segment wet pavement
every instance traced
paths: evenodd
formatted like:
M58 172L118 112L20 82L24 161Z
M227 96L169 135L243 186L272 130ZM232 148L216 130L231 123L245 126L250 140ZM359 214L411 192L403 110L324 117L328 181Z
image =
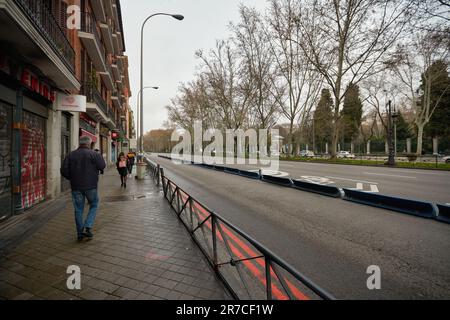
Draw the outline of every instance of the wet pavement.
M120 187L120 180L114 169L110 169L101 179L99 187L101 201L94 232L95 236L93 241L77 242L73 209L70 194L65 194L59 198L42 204L20 216L15 217L0 225L0 299L17 299L21 300L36 299L67 300L87 299L91 300L113 300L117 299L134 300L228 300L230 297L223 285L217 278L204 257L167 203L159 188L155 186L152 180L137 181L133 178L128 179L128 188L125 190ZM67 284L69 266L78 266L81 272L81 290L69 290Z

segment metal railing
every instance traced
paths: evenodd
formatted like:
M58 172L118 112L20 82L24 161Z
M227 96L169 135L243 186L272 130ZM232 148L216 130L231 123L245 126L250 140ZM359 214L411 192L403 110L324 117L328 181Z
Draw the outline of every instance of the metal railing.
M106 54L104 46L102 42L101 43L101 38L97 29L97 24L93 14L86 12L82 12L81 15L81 31L88 33L93 34L96 41L100 50L102 59L103 59L103 62L106 66Z
M96 133L96 128L93 126L89 124L84 121L80 121L79 124L80 128L95 135Z
M20 7L43 37L45 38L71 72L75 73L75 52L68 39L62 27L58 23L51 11L47 6L45 0L13 0Z
M108 115L108 108L107 103L103 98L98 90L95 86L88 83L84 83L82 92L83 91L87 98L87 102L95 103L104 113L106 115Z
M289 300L334 299L331 295L296 270L253 238L201 203L165 176L164 169L147 158L144 159L148 165L148 174L154 179L157 184L162 184L164 195L218 276L223 282L233 297L239 300Z

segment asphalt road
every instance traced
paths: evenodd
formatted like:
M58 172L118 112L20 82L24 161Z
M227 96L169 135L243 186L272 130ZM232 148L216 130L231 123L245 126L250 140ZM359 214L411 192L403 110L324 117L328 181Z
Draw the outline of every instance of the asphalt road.
M165 168L166 175L177 183L185 190L209 207L242 229L325 289L339 299L448 299L450 295L450 225L393 212L269 184L233 175L189 165L178 165L168 160L151 157ZM368 290L366 283L369 276L366 272L370 265L380 266L382 275L381 290ZM357 168L365 172L380 173L376 168ZM309 174L313 174L313 166L306 170ZM339 165L338 170L352 170ZM285 163L286 168L293 164Z
M421 170L359 166L297 162L293 162L281 161L278 175L286 176L295 179L327 185L331 185L343 188L358 189L364 191L377 193L443 204L450 204L450 172L444 171ZM256 166L244 165L234 166L246 169L255 170L260 169Z

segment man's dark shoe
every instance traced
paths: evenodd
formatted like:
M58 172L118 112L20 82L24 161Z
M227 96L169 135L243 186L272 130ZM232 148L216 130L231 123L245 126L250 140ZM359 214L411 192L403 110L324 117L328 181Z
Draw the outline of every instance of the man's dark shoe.
M79 242L83 242L84 238L84 237L85 236L82 235L78 236L77 241Z
M87 239L88 237L88 240L92 240L94 236L91 231L91 228L86 228L86 232L85 230L84 235Z

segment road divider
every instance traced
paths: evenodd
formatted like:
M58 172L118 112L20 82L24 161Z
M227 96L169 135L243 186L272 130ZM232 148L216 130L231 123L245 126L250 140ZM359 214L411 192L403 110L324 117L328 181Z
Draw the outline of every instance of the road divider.
M262 179L265 183L266 182L283 186L288 187L292 186L293 185L293 181L289 178L279 177L267 175L262 175Z
M261 174L261 171L248 171L222 166L218 166L201 163L188 162L182 161L185 163L222 172L233 174L278 185L323 195L336 198L343 198L344 200L407 214L429 219L434 219L441 222L450 223L450 206L439 204L435 205L433 203L378 194L373 186L371 186L372 193L353 189L343 189L344 197L340 188L334 186L324 185L298 180L292 180L289 178L277 176ZM173 160L171 157L160 155L158 156L165 159Z
M438 210L439 208L439 213L437 217L437 220L445 223L450 223L450 206L447 205L437 204Z
M214 166L214 169L221 172L225 172L225 167L221 166Z
M293 180L293 188L299 189L303 191L311 192L319 194L336 198L340 198L342 196L341 191L340 189L334 186L321 185L298 180Z
M225 167L225 172L228 173L239 175L240 174L240 170L235 168L233 168Z
M243 170L239 170L239 175L245 177L258 180L262 178L261 177L259 173L255 172L247 171Z
M432 203L413 200L389 196L354 190L348 189L344 189L345 195L344 200L372 206L395 211L425 218L432 219L437 217L437 211L435 207Z

